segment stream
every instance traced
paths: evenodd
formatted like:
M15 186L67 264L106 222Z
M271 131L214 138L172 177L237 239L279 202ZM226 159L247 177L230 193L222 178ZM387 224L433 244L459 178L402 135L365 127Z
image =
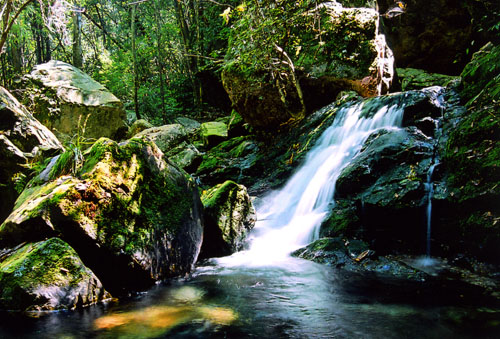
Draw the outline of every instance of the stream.
M351 273L344 270L290 257L292 251L316 239L319 227L334 203L335 182L342 170L357 154L368 137L376 130L400 128L403 108L396 105L382 107L373 112L364 111L361 103L340 110L331 126L323 134L308 154L303 166L298 169L283 188L260 199L257 208L259 221L250 237L248 250L223 258L215 259L202 263L190 277L173 280L156 286L147 292L79 310L26 315L11 313L0 313L0 338L353 338L499 338L496 302L482 296L481 290L452 280L418 281L392 278L371 273Z

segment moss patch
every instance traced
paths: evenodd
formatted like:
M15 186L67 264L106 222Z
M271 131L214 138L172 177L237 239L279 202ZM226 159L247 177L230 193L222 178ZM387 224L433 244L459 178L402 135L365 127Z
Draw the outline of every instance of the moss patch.
M30 309L37 310L41 309L68 308L94 303L108 294L101 290L100 284L91 271L84 266L77 254L68 244L57 238L53 238L37 243L29 243L18 248L6 256L0 263L0 308L21 310ZM89 295L72 295L71 288L80 289L79 284L87 284ZM91 284L97 289L92 291Z

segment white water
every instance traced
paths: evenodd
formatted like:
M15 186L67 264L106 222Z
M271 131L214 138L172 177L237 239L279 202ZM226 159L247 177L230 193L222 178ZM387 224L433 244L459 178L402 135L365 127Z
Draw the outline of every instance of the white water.
M336 181L342 171L357 154L370 134L381 128L396 128L401 125L403 109L397 106L383 107L369 118L361 118L363 103L338 110L334 123L322 135L307 155L305 162L296 172L282 189L265 196L257 207L258 221L250 239L250 250L237 253L232 256L219 259L218 262L226 266L238 266L242 265L255 266L273 265L285 262L291 252L318 238L319 227L334 205L333 199Z

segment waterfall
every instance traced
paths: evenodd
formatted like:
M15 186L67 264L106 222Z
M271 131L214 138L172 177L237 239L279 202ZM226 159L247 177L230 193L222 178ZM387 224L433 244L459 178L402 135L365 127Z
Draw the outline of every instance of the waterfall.
M282 189L265 196L257 206L258 221L250 239L250 246L248 251L240 252L230 257L219 259L220 263L228 265L267 265L285 260L292 251L301 247L318 238L320 225L334 206L334 198L335 183L341 172L357 154L370 134L379 129L384 128L389 129L398 127L402 124L403 108L396 105L379 107L374 110L363 102L355 105L339 109L331 126L324 131L314 146L307 155L303 165L299 168Z
M432 180L433 173L435 168L440 163L437 161L431 165L428 171L425 185L427 192L427 197L426 220L427 231L426 238L426 255L429 259L431 250L431 231L432 209L432 200L434 192L434 186Z

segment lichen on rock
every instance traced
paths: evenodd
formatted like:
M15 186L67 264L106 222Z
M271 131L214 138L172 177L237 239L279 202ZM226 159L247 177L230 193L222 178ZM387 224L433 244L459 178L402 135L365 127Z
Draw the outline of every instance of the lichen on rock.
M126 134L127 130L125 123L126 113L120 100L88 75L71 65L60 61L52 60L46 63L35 66L32 72L23 77L21 86L25 88L19 92L20 100L32 111L34 116L57 135L63 141L69 140L82 129L83 122L88 118L85 130L85 137L97 139L101 137L114 138L118 139Z

